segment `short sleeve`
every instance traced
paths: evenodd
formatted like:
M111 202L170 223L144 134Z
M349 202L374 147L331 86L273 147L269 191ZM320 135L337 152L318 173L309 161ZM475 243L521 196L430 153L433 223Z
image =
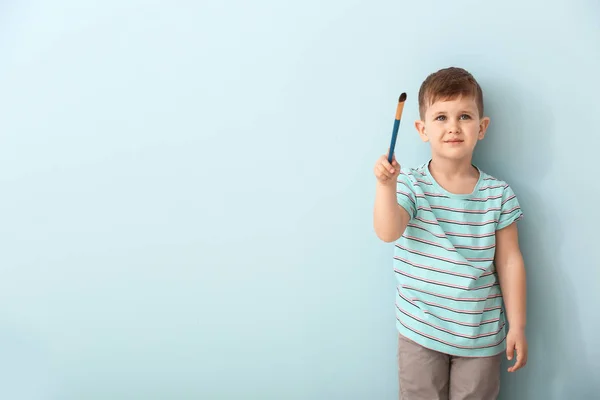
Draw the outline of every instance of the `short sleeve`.
M416 195L414 189L413 183L409 175L407 175L405 171L401 171L397 179L397 200L398 204L406 210L412 219L416 216Z
M510 186L506 185L503 192L502 199L501 207L501 211L498 223L496 229L499 230L504 228L508 226L514 222L518 221L523 218L523 214L518 200L514 192Z

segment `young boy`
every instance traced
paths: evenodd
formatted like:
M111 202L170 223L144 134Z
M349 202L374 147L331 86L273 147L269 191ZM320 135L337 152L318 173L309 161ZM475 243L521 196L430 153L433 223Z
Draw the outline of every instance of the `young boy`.
M513 372L524 366L527 360L526 323L526 291L524 263L519 246L516 222L523 216L517 198L508 184L487 174L472 164L472 155L478 141L483 139L490 121L484 114L482 90L471 74L461 68L447 68L432 74L423 82L419 92L420 119L415 126L422 140L431 144L431 160L415 168L401 168L395 158L390 165L385 154L377 161L374 170L377 180L374 214L374 228L379 238L386 242L395 242L394 268L397 281L396 303L400 400L466 399L489 400L497 398L499 391L500 367L503 352L511 361L516 350L516 363L507 370ZM505 329L506 319L510 329Z

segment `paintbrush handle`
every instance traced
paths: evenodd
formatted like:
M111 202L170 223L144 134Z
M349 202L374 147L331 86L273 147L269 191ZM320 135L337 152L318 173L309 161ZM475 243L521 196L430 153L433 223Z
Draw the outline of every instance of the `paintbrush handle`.
M395 119L394 122L392 135L391 142L389 150L388 159L388 161L391 165L393 158L394 151L395 149L396 141L400 123L400 119Z

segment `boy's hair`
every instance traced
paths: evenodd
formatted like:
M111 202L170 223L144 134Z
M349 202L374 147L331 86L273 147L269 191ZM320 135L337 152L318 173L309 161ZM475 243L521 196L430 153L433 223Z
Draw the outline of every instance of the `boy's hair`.
M483 95L481 87L472 75L464 69L455 67L449 67L438 71L429 75L422 84L418 96L420 118L423 119L428 106L439 100L452 100L462 96L468 96L474 98L478 108L479 116L483 116L484 107L483 102Z

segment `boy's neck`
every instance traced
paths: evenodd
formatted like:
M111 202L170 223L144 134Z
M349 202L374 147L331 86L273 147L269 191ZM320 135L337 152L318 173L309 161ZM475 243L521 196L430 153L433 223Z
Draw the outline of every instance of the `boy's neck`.
M478 178L479 172L472 164L472 160L471 158L459 160L454 160L432 157L429 167L431 174L435 177L440 177L449 180L472 178Z

